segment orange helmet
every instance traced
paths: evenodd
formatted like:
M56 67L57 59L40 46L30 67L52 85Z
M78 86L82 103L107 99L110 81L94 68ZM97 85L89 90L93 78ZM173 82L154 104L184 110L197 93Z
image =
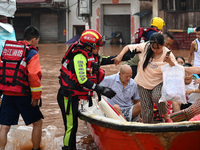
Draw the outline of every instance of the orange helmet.
M81 35L79 43L83 46L89 46L93 48L98 47L105 45L105 42L104 42L102 37L100 33L97 31L92 29L88 29L84 31Z

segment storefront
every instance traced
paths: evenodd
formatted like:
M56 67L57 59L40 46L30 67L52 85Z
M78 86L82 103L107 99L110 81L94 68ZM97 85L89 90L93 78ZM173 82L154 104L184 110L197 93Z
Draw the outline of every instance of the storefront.
M57 5L56 3L52 3L52 0L17 0L17 10L15 14L15 16L13 20L13 25L14 27L16 32L17 40L19 40L23 39L23 32L26 27L30 25L33 25L37 27L40 31L41 36L40 37L40 43L55 43L66 42L66 33L62 32L66 30L66 9L61 8L61 6L64 6L64 3Z

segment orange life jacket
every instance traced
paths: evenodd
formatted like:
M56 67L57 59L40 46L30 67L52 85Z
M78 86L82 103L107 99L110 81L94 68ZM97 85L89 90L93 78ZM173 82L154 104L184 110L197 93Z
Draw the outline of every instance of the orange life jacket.
M26 67L27 65L26 58L30 50L30 49L34 49L38 52L37 48L31 45L27 45L27 44L21 41L13 41L7 40L5 43L2 53L1 57L0 68L0 90L4 91L20 93L25 94L30 94L30 89L28 81L28 72Z

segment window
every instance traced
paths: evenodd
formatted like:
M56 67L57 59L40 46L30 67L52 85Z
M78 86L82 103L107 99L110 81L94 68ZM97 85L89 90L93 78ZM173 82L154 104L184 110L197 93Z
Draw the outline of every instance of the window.
M180 2L181 6L180 4L180 10L181 10L185 11L186 9L186 0L181 0Z
M162 2L162 6L164 10L173 11L199 11L200 9L200 0L162 0L163 4Z

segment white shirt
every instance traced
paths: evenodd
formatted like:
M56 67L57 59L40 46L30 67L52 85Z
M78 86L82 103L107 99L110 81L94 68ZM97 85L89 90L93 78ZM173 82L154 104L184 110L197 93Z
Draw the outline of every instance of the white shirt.
M192 93L188 95L187 98L188 103L192 103L192 104L198 100L199 98L200 100L200 93ZM186 85L185 86L186 91L187 90L194 89L198 89L199 85L199 84L194 85L193 80L190 84Z
M195 40L197 44L197 50L194 51L194 66L200 66L200 41L197 39L199 38L195 39Z

